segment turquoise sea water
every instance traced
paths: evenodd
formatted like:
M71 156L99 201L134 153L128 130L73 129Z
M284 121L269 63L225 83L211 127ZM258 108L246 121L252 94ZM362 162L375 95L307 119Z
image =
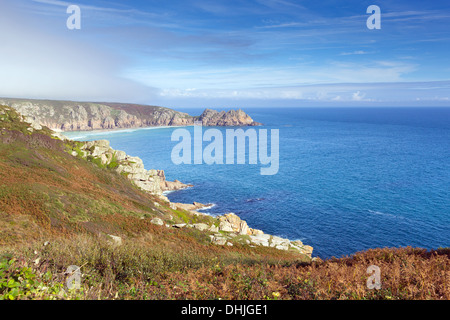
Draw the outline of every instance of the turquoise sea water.
M112 147L142 158L147 169L164 169L167 178L193 184L194 188L170 193L169 198L175 202L199 202L216 204L207 213L214 215L229 212L235 212L252 227L293 240L298 239L314 247L313 256L327 257L347 255L362 250L375 247L419 246L431 249L450 245L450 108L278 108L274 109L251 109L243 110L265 126L252 129L280 129L280 163L278 175L260 176L260 165L174 165L171 160L171 150L178 142L171 142L171 133L177 128L136 129L106 132L70 132L66 136L79 140L109 139ZM198 109L184 111L196 116L203 111ZM192 133L193 127L187 127Z

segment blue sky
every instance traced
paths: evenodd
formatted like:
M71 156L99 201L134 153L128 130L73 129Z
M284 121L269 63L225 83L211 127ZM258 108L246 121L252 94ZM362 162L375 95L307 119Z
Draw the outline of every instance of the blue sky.
M450 106L450 1L361 1L323 0L319 1L269 0L209 0L125 1L77 0L72 1L46 0L1 1L0 8L0 40L3 47L0 54L0 96L98 101L113 101L157 104L172 107L320 106L367 105L395 106L402 105ZM381 7L381 30L370 30L366 27L367 7L373 4ZM81 30L68 30L66 9L71 3L81 7Z

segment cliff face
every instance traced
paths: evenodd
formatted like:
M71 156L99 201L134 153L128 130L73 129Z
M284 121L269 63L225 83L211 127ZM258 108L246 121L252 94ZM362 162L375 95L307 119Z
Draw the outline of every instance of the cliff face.
M10 106L26 117L27 121L40 124L57 131L81 131L105 129L113 129L158 126L178 126L193 125L195 121L201 121L206 126L237 126L260 125L248 116L243 110L223 112L206 109L200 116L194 117L186 113L176 111L168 108L153 106L130 104L108 103L93 103L66 101L36 100L6 99L0 99L0 104Z
M72 141L72 149L70 153L74 156L77 156L90 161L95 162L101 166L108 167L115 170L118 173L125 176L141 189L147 192L158 196L168 201L163 195L163 191L170 191L183 189L192 186L184 184L177 180L173 181L166 181L164 170L154 170L156 169L146 170L142 160L138 157L129 156L123 151L115 150L110 147L109 141L105 140L97 140L99 141L81 142Z
M261 125L260 123L256 122L248 115L244 111L240 110L231 110L227 112L223 111L219 112L215 110L207 109L198 117L194 117L196 121L202 121L203 126L239 126L243 125L252 126Z

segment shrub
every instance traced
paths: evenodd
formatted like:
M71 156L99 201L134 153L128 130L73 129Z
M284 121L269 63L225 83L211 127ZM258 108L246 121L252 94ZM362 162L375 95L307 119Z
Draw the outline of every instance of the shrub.
M36 273L31 267L28 267L26 263L19 261L14 258L10 259L3 258L0 262L0 300L36 299L60 299L67 296L61 283L52 283L53 276L51 272L47 272L39 276Z

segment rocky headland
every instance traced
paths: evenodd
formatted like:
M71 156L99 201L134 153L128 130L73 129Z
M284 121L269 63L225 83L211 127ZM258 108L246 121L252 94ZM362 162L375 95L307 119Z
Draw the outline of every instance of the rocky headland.
M55 131L79 131L134 128L157 126L183 126L192 125L197 121L201 121L204 126L255 126L261 124L256 122L242 110L218 111L207 109L199 116L194 116L167 108L156 106L113 103L100 103L65 101L47 100L28 100L5 98L0 98L0 104L12 107L25 117L28 122L43 125Z

